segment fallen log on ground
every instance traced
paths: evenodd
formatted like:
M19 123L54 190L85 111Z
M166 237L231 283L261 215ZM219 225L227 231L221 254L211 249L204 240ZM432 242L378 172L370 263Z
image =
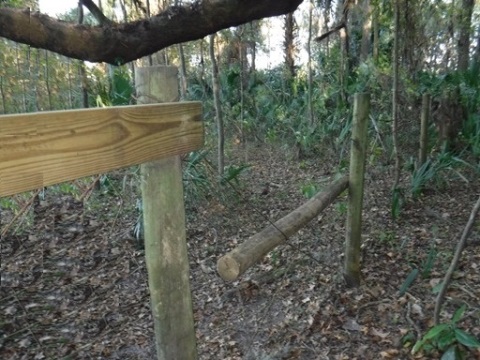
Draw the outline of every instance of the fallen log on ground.
M232 281L236 279L254 264L258 262L269 252L276 247L286 242L289 237L294 234L314 218L335 200L348 186L349 178L346 176L333 183L295 210L273 224L268 226L260 232L254 235L242 244L219 259L217 263L217 271L224 280L228 281Z

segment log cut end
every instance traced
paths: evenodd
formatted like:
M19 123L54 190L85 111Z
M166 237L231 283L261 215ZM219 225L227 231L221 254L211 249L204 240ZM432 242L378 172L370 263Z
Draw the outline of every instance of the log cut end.
M232 257L227 254L219 259L217 263L217 270L223 280L228 281L234 281L239 277L240 273L240 264Z

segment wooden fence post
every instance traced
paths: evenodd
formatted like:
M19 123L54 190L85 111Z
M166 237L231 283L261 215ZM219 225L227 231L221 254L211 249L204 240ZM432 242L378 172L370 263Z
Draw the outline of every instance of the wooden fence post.
M427 158L428 134L428 125L430 114L430 94L425 93L422 97L421 123L420 133L419 156L418 169L426 162Z
M346 236L344 277L348 286L355 287L360 285L360 255L362 214L363 192L367 139L367 132L370 98L368 93L356 93L354 99L354 107L352 125L352 131L350 164L349 185L349 193Z
M197 358L191 294L189 280L189 267L186 241L185 218L181 162L180 155L141 165L141 184L143 204L145 252L152 311L154 322L157 356L159 360L192 360ZM135 69L136 88L139 104L178 101L178 89L177 68L168 66L154 66Z

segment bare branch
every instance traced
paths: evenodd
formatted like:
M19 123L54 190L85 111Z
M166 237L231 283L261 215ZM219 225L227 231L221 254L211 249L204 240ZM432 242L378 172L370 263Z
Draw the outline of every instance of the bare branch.
M112 22L111 20L107 18L94 2L91 0L80 0L80 1L90 12L93 16L99 23L100 25L111 24Z
M336 26L325 33L319 36L314 39L317 42L319 42L328 37L332 34L340 30L345 27L345 22L342 22Z

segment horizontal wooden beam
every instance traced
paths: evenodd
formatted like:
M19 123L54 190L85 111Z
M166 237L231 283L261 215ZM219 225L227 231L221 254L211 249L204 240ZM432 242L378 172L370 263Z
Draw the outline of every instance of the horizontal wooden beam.
M96 109L89 109L0 116L0 197L7 196L26 191L116 169L188 152L198 149L203 145L203 131L201 102L184 102L160 104L127 106Z

